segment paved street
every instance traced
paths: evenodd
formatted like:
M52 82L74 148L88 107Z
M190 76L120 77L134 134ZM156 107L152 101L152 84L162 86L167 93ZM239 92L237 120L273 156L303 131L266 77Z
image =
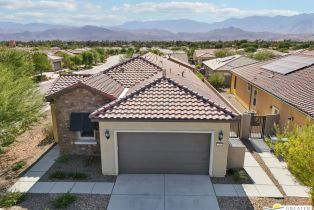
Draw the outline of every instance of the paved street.
M96 66L91 69L87 70L77 71L73 72L76 74L95 74L100 72L108 68L109 68L114 65L118 64L120 60L120 56L122 55L118 54L120 55L116 55L108 57L106 63L102 64L103 65Z

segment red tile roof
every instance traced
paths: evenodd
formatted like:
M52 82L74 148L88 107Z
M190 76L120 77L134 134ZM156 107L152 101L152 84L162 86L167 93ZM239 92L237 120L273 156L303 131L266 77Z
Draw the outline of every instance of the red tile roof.
M233 120L237 115L209 99L204 97L171 79L166 77L162 77L154 81L120 99L114 101L97 110L89 116L93 119L166 119L173 120L171 119L180 120Z
M75 84L79 81L85 78L91 76L89 75L69 74L65 75L62 75L56 79L48 91L46 95L48 96L60 91L61 90Z
M273 72L262 68L265 65L273 62L276 60L271 60L269 61L261 62L254 64L230 70L235 74L243 78L252 84L262 89L287 103L296 108L300 110L313 118L314 116L314 66L312 66L302 69L293 72L285 75Z

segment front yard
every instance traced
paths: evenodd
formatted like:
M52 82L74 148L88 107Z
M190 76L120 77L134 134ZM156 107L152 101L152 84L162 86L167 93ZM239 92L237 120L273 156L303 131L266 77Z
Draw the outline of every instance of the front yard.
M89 156L67 155L61 155L50 168L41 178L39 181L44 182L51 181L58 182L69 181L73 180L85 182L115 182L117 176L107 176L102 174L101 169L101 161L100 157L96 156Z
M25 132L17 137L15 142L9 146L5 148L4 154L0 154L0 194L5 193L8 188L15 183L21 173L29 166L36 162L38 158L46 152L54 143L51 139L46 138L47 135L46 130L47 126L51 123L51 116L48 111L45 116L40 119L41 120Z

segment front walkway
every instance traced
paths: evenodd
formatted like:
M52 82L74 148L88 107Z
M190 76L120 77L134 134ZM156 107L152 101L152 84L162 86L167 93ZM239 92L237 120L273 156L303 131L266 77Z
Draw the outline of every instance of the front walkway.
M280 162L272 153L268 152L264 152L262 153L258 153L264 162L270 170L272 174L282 187L283 191L285 192L287 196L300 197L309 197L309 188L305 186L300 185L293 176L287 168L285 162Z

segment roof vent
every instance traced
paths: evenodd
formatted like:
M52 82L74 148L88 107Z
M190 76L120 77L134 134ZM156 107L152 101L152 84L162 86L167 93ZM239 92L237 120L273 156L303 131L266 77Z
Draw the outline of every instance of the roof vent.
M165 77L166 77L166 69L164 68L162 68L162 76Z

